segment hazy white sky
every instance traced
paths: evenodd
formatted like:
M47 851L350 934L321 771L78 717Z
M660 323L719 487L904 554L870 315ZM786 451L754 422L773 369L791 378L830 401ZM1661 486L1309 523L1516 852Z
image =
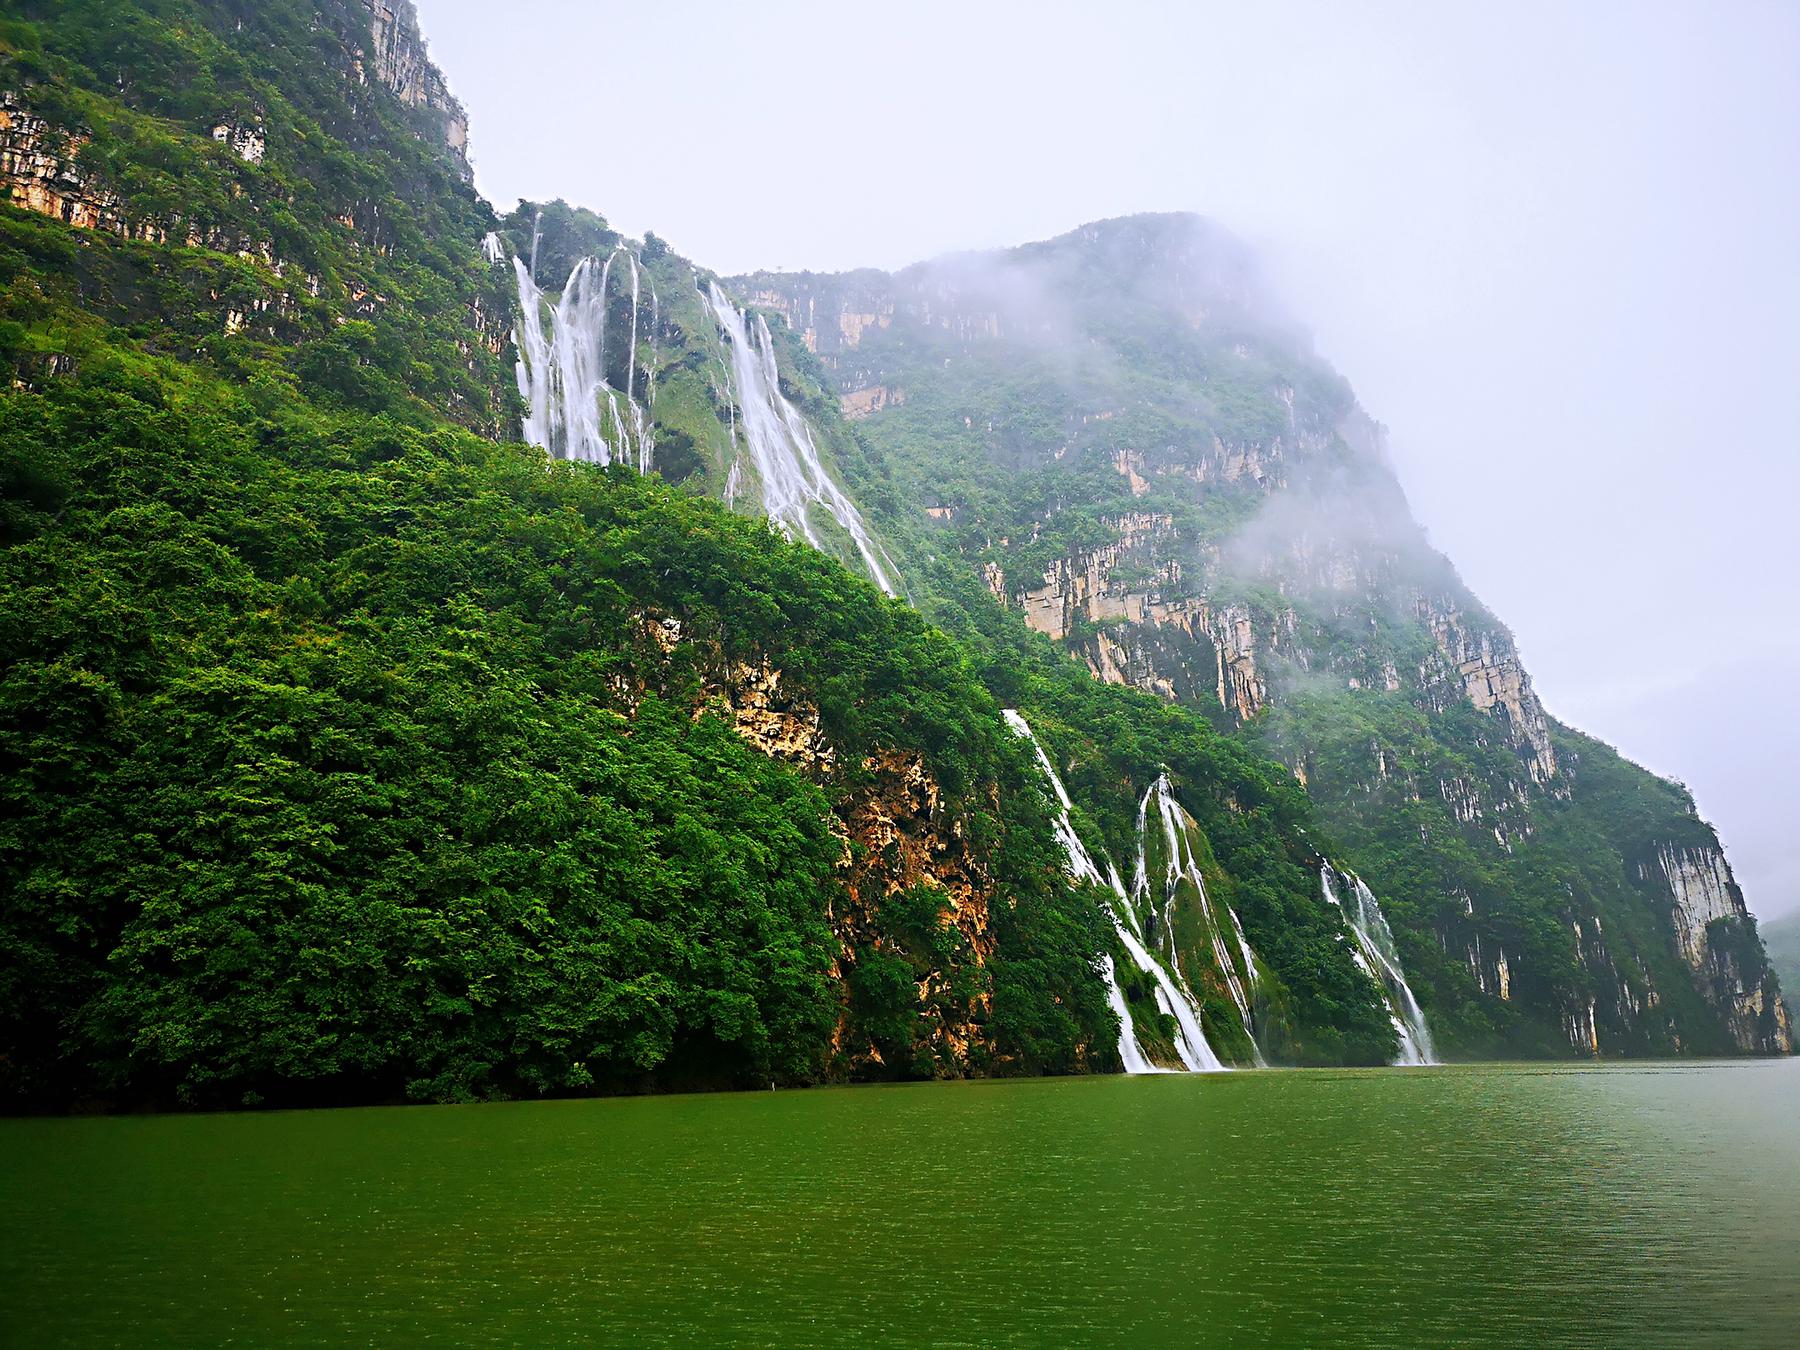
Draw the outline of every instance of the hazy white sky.
M1095 218L1153 209L1197 209L1258 242L1296 311L1392 436L1395 457L1419 515L1477 592L1512 625L1550 711L1689 784L1726 841L1753 910L1765 918L1800 906L1800 540L1793 525L1800 459L1800 5L1769 0L1468 4L1228 3L845 3L522 0L418 0L434 55L471 111L478 184L499 205L557 195L598 210L631 235L651 229L714 269L895 267L939 252L1039 239Z

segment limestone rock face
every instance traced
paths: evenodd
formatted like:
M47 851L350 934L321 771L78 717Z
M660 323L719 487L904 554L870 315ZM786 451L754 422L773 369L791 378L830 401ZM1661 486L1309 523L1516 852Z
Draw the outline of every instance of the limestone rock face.
M1692 850L1663 844L1657 851L1657 866L1669 887L1673 902L1671 916L1677 947L1689 965L1699 971L1708 960L1707 924L1716 919L1743 916L1747 911L1723 855L1710 848Z
M840 407L845 417L854 420L869 416L887 406L897 406L905 402L904 390L877 385L869 388L853 391L840 396Z
M930 1037L941 1073L954 1075L987 1045L985 1025L992 997L981 980L972 994L958 1000L952 993L961 966L985 966L995 952L989 925L994 882L971 853L960 827L948 818L939 786L916 753L884 752L867 759L864 767L874 774L874 787L857 795L844 817L845 835L861 849L865 862L846 865L846 883L851 903L832 919L841 942L840 973L846 973L859 947L884 945L881 908L886 898L919 885L941 892L947 911L945 924L957 933L950 968L930 970L917 986L922 1009L936 1007ZM833 1041L854 1068L881 1060L874 1046L850 1044L842 1021Z
M930 1042L940 1073L955 1074L987 1051L985 1024L992 1000L984 979L968 980L966 967L981 968L994 956L995 944L989 927L995 882L971 848L959 821L948 809L940 786L918 752L882 751L862 761L865 783L837 803L833 827L845 846L839 864L846 901L827 916L839 943L834 974L846 983L859 951L889 942L882 920L882 906L890 896L922 885L942 893L946 927L956 930L947 967L929 971L918 987L922 1015L931 1018ZM833 781L841 763L825 731L818 708L789 685L781 671L766 660L723 663L704 656L703 700L695 715L710 709L725 717L749 744L825 785ZM689 638L678 618L641 616L645 650L654 660L684 660L693 655ZM832 1046L853 1074L882 1062L874 1045L852 1043L847 993ZM626 681L615 685L623 706L634 709L645 685Z
M0 179L13 205L56 218L79 228L92 229L160 242L164 233L152 224L132 224L118 195L91 183L76 162L86 137L58 129L25 106L18 93L0 93Z
M258 122L249 125L219 124L212 129L212 138L219 143L227 145L238 157L248 163L261 164L266 152L266 134L262 125Z
M1747 1051L1793 1053L1794 1043L1788 1009L1775 992L1763 955L1752 943L1734 943L1731 938L1748 930L1748 909L1722 850L1708 846L1694 847L1663 844L1656 849L1654 863L1640 864L1640 875L1647 880L1658 878L1667 886L1671 902L1670 917L1674 943L1702 991L1722 1012L1738 1048Z
M371 53L358 53L355 70L364 81L372 78L387 88L407 107L427 110L441 115L443 144L467 180L473 180L468 160L468 117L461 103L451 94L441 71L429 60L413 0L361 0L369 15L373 48Z
M1488 627L1473 630L1456 608L1427 602L1419 604L1420 614L1463 687L1463 693L1476 708L1504 722L1510 742L1519 749L1533 781L1544 784L1557 775L1557 761L1551 744L1547 719L1510 639Z
M739 663L731 667L728 699L734 727L743 738L766 755L792 762L815 775L823 775L836 764L836 753L825 738L817 708L784 694L780 672L767 664Z

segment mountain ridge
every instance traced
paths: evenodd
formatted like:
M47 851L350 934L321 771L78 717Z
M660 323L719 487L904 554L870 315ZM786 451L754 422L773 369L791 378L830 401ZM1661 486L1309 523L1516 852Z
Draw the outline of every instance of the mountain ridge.
M1568 989L1562 1031L1577 1049L1599 1050L1602 1036L1673 1049L1680 1035L1640 1025L1676 972L1637 934L1626 974L1599 933L1624 886L1662 886L1693 982L1724 1009L1739 1047L1789 1044L1786 1017L1757 968L1735 969L1737 942L1721 931L1716 952L1699 933L1713 922L1755 929L1715 837L1685 794L1547 716L1507 630L1474 596L1412 518L1376 425L1290 317L1247 300L1241 249L1204 217L1156 215L1096 222L1035 245L912 265L895 272L748 274L737 285L786 319L838 390L844 413L895 463L927 460L929 438L959 441L912 489L931 527L970 558L996 596L1106 679L1224 712L1310 784L1340 832L1360 838L1371 874L1406 898L1405 868L1374 853L1375 821L1359 818L1352 799L1383 791L1404 733L1435 755L1458 747L1455 763L1406 765L1397 810L1421 816L1423 780L1442 801L1438 821L1413 823L1446 834L1491 830L1490 859L1447 860L1471 839L1447 841L1435 885L1463 903L1465 924L1438 906L1433 945L1462 947L1474 998L1511 1000L1520 962L1503 935L1478 920L1471 891L1498 889L1495 875L1557 802L1569 800L1584 755L1611 762L1584 776L1625 813L1610 780L1637 773L1673 793L1661 821L1639 820L1630 839L1614 828L1615 866L1590 857L1577 902L1559 908L1587 996ZM1376 734L1353 773L1318 758L1347 753L1342 736L1305 723L1319 699L1306 692L1286 708L1279 688L1317 693L1332 685L1340 710L1406 690L1427 721L1457 721L1456 704L1484 715L1515 754L1512 762L1483 755L1493 734L1476 724L1439 729L1403 722L1399 707L1374 708ZM1117 376L1121 353L1143 349L1145 314L1214 337L1200 341L1179 381ZM1240 499L1223 526L1191 513L1193 490L1170 492L1171 479L1191 479L1204 496ZM1073 251L1144 264L1111 295L1092 286L1092 259ZM1048 331L1082 352L1085 368L1060 367L1035 348ZM1007 515L1007 480L1032 479L1030 508ZM1375 625L1375 638L1345 640L1347 623ZM1236 364L1261 364L1248 388ZM999 472L982 477L968 467L985 459Z
M998 280L972 254L921 280L907 308L837 307L807 343L794 294L731 296L653 235L626 241L597 214L546 202L498 216L469 186L455 104L402 6L82 0L7 21L0 154L0 351L8 364L0 600L8 617L0 729L11 822L1 840L0 1080L18 1106L429 1100L871 1078L1112 1069L1128 1049L1153 1067L1222 1063L1384 1063L1403 1053L1412 988L1448 1054L1785 1050L1786 1033L1741 896L1689 802L1540 715L1514 654L1485 611L1376 605L1376 639L1338 640L1362 612L1332 608L1340 538L1376 543L1368 583L1432 584L1442 561L1394 538L1396 482L1369 467L1380 439L1344 383L1265 310L1241 260L1180 253L1183 216L1087 227L1098 256L1048 240ZM1557 793L1571 764L1606 790L1603 811ZM882 557L911 607L879 597ZM1001 719L1023 718L1041 759Z

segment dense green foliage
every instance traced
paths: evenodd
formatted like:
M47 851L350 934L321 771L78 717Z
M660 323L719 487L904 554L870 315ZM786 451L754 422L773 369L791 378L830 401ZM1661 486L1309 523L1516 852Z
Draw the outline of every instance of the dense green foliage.
M300 5L123 4L36 5L4 31L11 77L54 126L80 129L79 169L134 225L135 240L0 208L1 331L20 383L0 398L0 778L0 1092L17 1104L423 1099L831 1077L851 1070L830 1049L842 1013L853 1041L883 961L950 960L953 999L979 994L985 1025L975 1060L901 1060L890 1071L1054 1072L1109 1062L1112 1029L1092 963L1103 939L1095 915L1064 881L1030 766L958 644L829 559L743 517L626 472L560 464L455 427L513 417L498 352L469 339L472 315L509 312L505 274L480 264L480 234L497 223L407 111L348 71L361 8ZM917 752L991 892L990 957L960 962L916 887L846 995L833 979L846 882L843 814L876 785L866 755ZM719 690L736 663L766 663L818 714L838 766L824 775L759 754L733 730ZM209 138L210 125L254 108L269 138L261 165L241 162ZM193 194L159 197L152 163L193 181ZM851 873L880 887L881 860L861 859ZM718 409L677 403L699 429Z
M817 694L826 729L850 761L882 745L922 745L946 790L974 804L996 774L1023 785L1025 769L953 642L820 555L635 475L559 465L458 432L278 406L124 360L41 394L0 398L0 433L14 494L0 592L7 646L0 718L6 789L3 1031L11 1090L36 1100L76 1093L173 1094L189 1100L401 1091L428 1097L621 1085L657 1068L665 1080L820 1076L833 1013L825 914L838 890L828 794L749 748L714 717L691 718L718 664L764 655ZM1069 1067L1106 1018L1087 964L1095 930L1072 910L1030 790L1006 825L972 806L968 826L1010 896L993 965L995 1048L1019 1068ZM678 616L689 638L669 657L644 636L644 613Z

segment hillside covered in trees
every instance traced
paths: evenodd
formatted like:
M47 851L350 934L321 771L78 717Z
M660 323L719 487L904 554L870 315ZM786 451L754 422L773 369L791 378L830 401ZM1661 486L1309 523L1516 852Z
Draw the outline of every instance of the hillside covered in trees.
M998 327L915 332L892 301L845 299L826 341L799 322L794 281L725 278L562 202L493 209L468 182L463 113L426 59L408 8L341 0L27 0L0 25L0 567L0 1094L12 1108L426 1100L892 1078L1194 1067L1190 1020L1222 1063L1384 1064L1400 1051L1399 997L1344 898L1353 867L1390 906L1394 942L1449 1053L1785 1049L1787 1034L1754 930L1689 801L1575 733L1551 726L1540 780L1537 734L1409 674L1443 639L1402 626L1371 647L1331 605L1282 607L1283 581L1236 576L1247 634L1284 624L1292 640L1229 654L1201 556L1263 517L1244 473L1199 472L1178 446L1277 460L1315 407L1345 413L1348 391L1261 331L1133 307L1103 315L1122 358L1093 389L1049 378L1060 330L1015 347ZM1081 270L1087 295L1116 294L1116 252L1045 253ZM1182 603L1188 645L1145 637ZM1485 616L1454 640L1493 645Z

